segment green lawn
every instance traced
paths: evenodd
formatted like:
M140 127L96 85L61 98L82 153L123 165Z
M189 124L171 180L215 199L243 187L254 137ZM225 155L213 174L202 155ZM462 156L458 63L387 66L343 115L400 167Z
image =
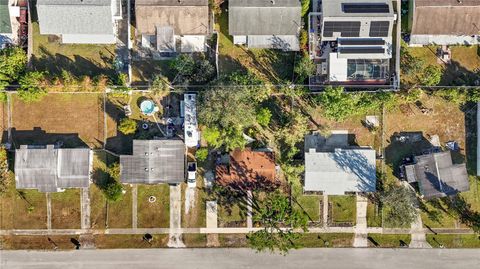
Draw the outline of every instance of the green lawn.
M239 71L249 71L254 73L264 80L271 82L277 82L283 80L291 80L293 73L293 65L295 53L291 52L283 52L278 50L262 49L248 49L243 46L238 46L233 44L233 38L228 33L228 12L224 9L221 14L216 17L216 23L215 27L219 33L219 68L220 74L230 74Z
M295 243L300 246L308 248L327 247L352 247L354 238L354 234L348 233L324 233L320 234L314 233L307 233L302 235Z
M96 248L103 249L126 248L160 248L167 247L168 239L168 234L153 234L153 240L150 242L145 241L142 234L135 234L115 235L99 234L95 236L95 244Z
M112 64L115 57L115 45L69 44L61 44L61 40L59 37L50 35L40 35L38 22L32 22L33 48L32 62L35 69L47 71L51 74L60 74L62 70L67 70L78 76L87 75L93 77L101 74L112 75L114 72Z
M124 190L125 192L119 200L115 202L108 202L108 228L132 228L132 194L131 187L127 185L123 185Z
M342 195L340 196L330 196L328 197L331 208L331 214L330 218L331 218L333 223L350 223L355 224L356 220L356 197L352 195Z
M14 196L14 227L17 229L46 229L47 214L46 203L46 197L45 193L38 192L37 190L18 190L17 195Z
M477 234L469 234L465 235L457 234L440 234L442 235L426 234L427 241L433 248L438 248L442 245L446 248L480 248L480 236Z
M448 207L440 200L437 199L433 200L424 202L421 212L422 222L425 227L436 228L455 228L457 223L456 217L452 215L448 211Z
M81 189L68 189L63 192L55 193L51 193L52 224L52 229L72 229L81 228L80 219L80 201Z
M382 216L381 209L379 209L377 204L375 204L370 201L368 201L367 210L367 226L370 227L381 227L382 225Z
M197 248L206 247L207 241L207 235L205 234L183 234L182 237L183 237L183 241L186 246L186 247L193 248Z
M137 211L138 223L138 227L145 228L151 228L155 227L162 228L169 228L170 212L170 200L169 185L165 184L159 184L157 185L139 185L137 190L138 200ZM149 196L153 196L157 199L154 203L149 202Z
M246 227L246 210L235 204L230 206L220 205L219 203L218 208L218 226L221 227Z
M380 247L391 248L395 248L404 246L408 246L411 240L411 236L408 234L368 234L369 240L369 246L373 247L375 246ZM374 244L376 243L377 245Z
M0 242L2 249L9 250L16 250L20 249L27 250L40 250L53 251L55 247L61 250L71 250L75 249L75 245L74 245L71 240L74 239L78 241L79 237L75 235L59 235L37 236L27 235L29 236L14 235L16 236L0 236Z
M295 208L299 210L304 210L307 215L308 216L310 221L315 222L320 222L321 220L321 213L320 204L322 200L322 197L318 195L301 195L296 197L296 203L294 203L294 208Z

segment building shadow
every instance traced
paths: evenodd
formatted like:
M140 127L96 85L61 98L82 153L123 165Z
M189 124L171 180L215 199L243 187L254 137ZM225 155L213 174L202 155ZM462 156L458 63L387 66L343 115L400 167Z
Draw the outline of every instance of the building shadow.
M87 143L86 143L80 138L78 133L48 133L40 127L34 127L33 130L18 130L14 128L11 129L11 135L12 141L8 141L8 131L4 131L2 138L2 143L12 142L14 148L18 148L22 145L31 145L36 146L55 145L64 148L73 148L88 147Z

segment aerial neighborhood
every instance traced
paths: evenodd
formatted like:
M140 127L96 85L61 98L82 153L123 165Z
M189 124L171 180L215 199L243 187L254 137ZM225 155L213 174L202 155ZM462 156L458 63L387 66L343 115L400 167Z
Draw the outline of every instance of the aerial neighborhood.
M480 248L480 1L472 0L0 0L0 124L2 128L0 154L0 250L46 250L140 248L244 248L284 254L299 248Z

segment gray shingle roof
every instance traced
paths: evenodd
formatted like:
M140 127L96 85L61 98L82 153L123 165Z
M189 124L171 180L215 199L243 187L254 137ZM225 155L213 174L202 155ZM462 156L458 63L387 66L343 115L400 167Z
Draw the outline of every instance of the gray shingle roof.
M276 0L274 5L268 0L229 0L229 35L296 35L301 25L301 5L300 0Z
M427 155L415 156L416 164L406 166L406 169L413 167L414 173L407 174L407 180L410 182L418 182L420 193L426 198L433 198L449 196L461 192L469 190L469 183L468 176L465 164L453 164L450 152L440 152Z
M0 0L0 33L7 34L11 34L12 32L10 17L9 11L8 0Z
M133 155L120 155L120 170L122 183L143 184L172 183L171 184L184 182L185 176L185 146L182 140L164 139L159 140L133 140Z
M40 30L40 34L81 34L104 35L114 35L114 26L112 8L112 0L37 0L37 11Z
M29 148L25 145L16 151L15 158L15 176L17 189L37 189L42 192L55 192L59 189L88 187L90 178L92 154L90 149L86 148L72 149L58 149L51 146L44 148Z

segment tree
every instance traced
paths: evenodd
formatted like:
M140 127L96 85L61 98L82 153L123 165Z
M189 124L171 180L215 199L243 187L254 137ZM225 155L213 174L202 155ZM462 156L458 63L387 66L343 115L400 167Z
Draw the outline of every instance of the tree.
M47 94L46 85L45 73L37 71L33 71L31 72L27 72L24 76L20 78L19 83L20 81L20 87L18 93L19 98L25 102L34 102L39 101Z
M200 95L199 114L200 123L207 127L207 130L210 130L210 135L215 134L216 141L211 140L203 133L205 140L213 142L210 146L217 148L223 145L228 150L237 147L244 147L245 143L243 136L244 129L255 124L256 118L255 107L257 103L253 99L248 89L244 87L240 87L234 90L224 87L220 84L207 90Z
M286 124L284 124L276 134L276 139L280 141L282 154L283 155L290 159L299 151L296 144L302 141L305 135L308 131L308 120L305 115L300 112L295 110L288 115Z
M117 181L120 181L120 166L118 162L116 162L112 164L108 167L108 173L111 178Z
M118 127L119 131L126 135L133 134L137 131L137 124L135 120L128 118L123 118L120 122L119 126Z
M256 119L257 123L264 127L266 127L269 125L272 115L271 111L267 108L265 107L257 110Z
M383 203L384 207L384 224L390 227L402 227L410 225L415 219L417 215L417 212L415 206L416 200L416 196L411 190L399 185L391 185L387 187L386 192L381 193L380 201Z
M18 80L22 76L25 71L27 62L27 56L25 52L22 48L16 47L11 47L13 48L8 48L0 50L0 89L2 89L7 85L14 81Z
M320 104L324 111L325 116L330 119L341 121L345 120L348 117L356 112L356 100L351 96L347 93L345 93L343 87L335 87L328 86L323 93L318 96L318 100L320 101Z
M255 211L253 215L253 220L261 223L264 228L256 232L252 232L248 234L247 239L250 247L258 251L263 251L268 250L272 252L277 250L281 253L286 254L290 249L299 247L295 241L300 237L300 233L293 231L296 229L301 229L306 233L308 219L303 211L294 210L287 196L277 191L267 194L265 201L260 205L253 203L253 207Z
M155 75L153 80L150 89L154 95L159 97L162 98L169 95L171 90L171 87L169 81L168 83L168 78L159 75Z
M177 57L171 62L170 66L173 71L177 73L172 83L178 83L186 85L193 84L193 85L204 84L212 80L215 76L215 67L206 59L201 59L195 60L191 55L187 54L182 54Z
M423 71L423 72L417 74L420 83L424 86L432 86L437 85L440 83L442 76L442 70L440 67L432 65L428 65Z
M196 160L202 162L206 160L208 156L208 149L206 148L201 148L199 149L195 152L195 154Z
M294 66L294 71L297 75L298 79L298 81L303 81L309 77L315 74L316 70L316 66L315 64L310 58L308 54L304 53L300 59L296 61L295 68Z
M301 7L302 5L301 16L303 17L307 14L310 8L310 0L301 0Z
M123 188L121 184L117 181L111 178L101 187L101 188L107 200L113 202L118 201L121 197L123 193Z

